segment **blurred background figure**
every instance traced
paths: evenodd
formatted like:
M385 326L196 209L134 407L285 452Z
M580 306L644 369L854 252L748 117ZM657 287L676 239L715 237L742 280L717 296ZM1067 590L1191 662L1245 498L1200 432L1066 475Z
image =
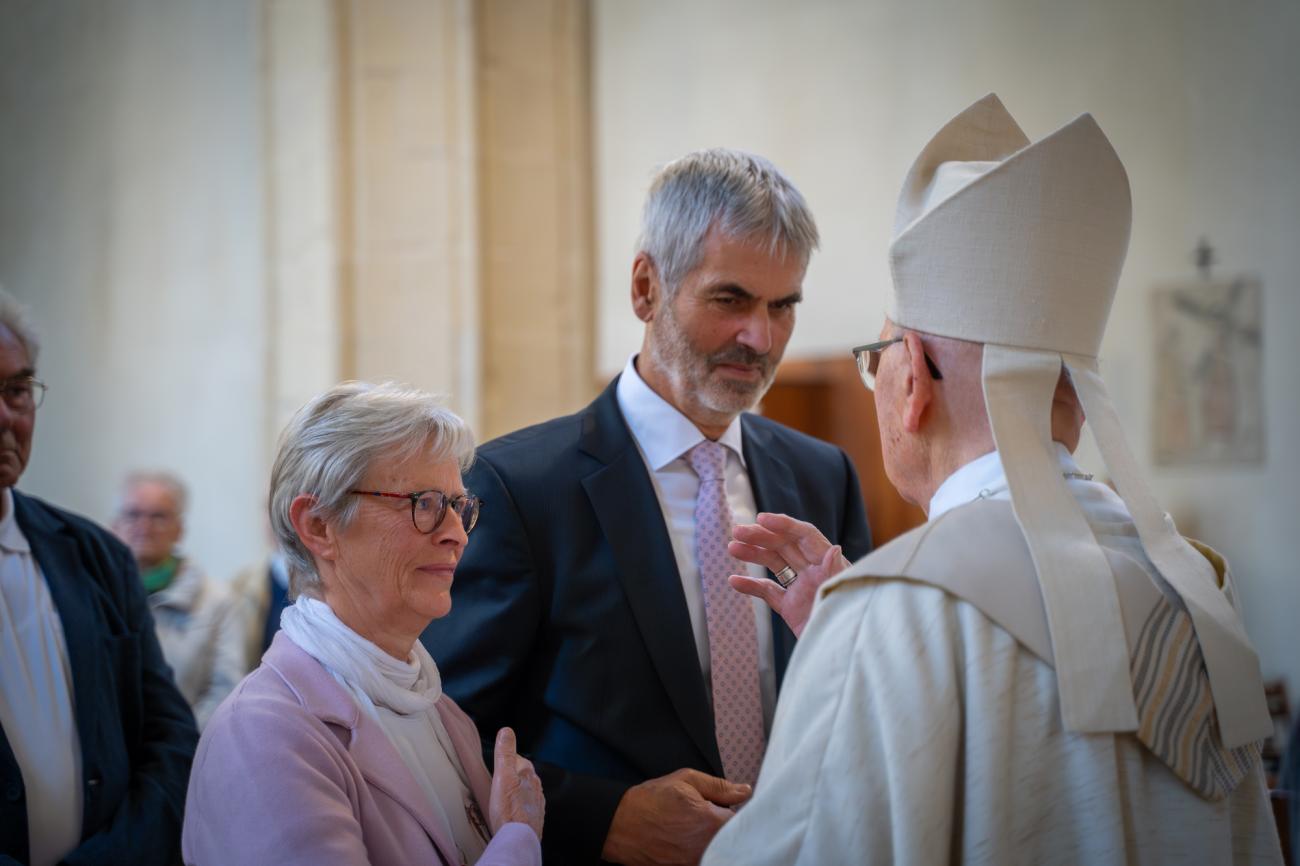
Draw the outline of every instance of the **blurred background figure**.
M120 505L112 528L133 551L165 658L173 670L178 687L193 708L200 730L218 705L248 670L244 627L228 589L211 580L199 566L179 551L178 545L183 535L187 492L184 483L172 473L158 471L133 472L123 483Z
M289 581L287 564L283 555L276 550L263 561L249 566L238 572L232 580L231 592L238 611L237 615L244 624L245 643L244 670L249 672L257 666L279 628L281 615L288 602Z

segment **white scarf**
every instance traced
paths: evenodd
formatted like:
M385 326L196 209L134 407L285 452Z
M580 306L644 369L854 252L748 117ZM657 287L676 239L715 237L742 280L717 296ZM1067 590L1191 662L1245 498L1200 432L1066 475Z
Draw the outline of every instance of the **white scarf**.
M403 716L428 712L442 695L440 676L434 661L421 643L417 640L407 661L400 661L357 633L341 621L327 604L315 598L300 596L293 604L286 607L281 615L281 627L292 641L327 668L373 717L378 706Z

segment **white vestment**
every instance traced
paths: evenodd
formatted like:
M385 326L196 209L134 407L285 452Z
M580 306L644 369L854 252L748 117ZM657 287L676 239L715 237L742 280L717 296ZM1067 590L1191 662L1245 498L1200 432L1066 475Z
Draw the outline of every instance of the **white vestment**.
M704 856L704 865L755 864L1093 864L1282 863L1281 854L1258 759L1230 795L1217 800L1203 798L1131 734L1074 734L1063 731L1057 685L1034 571L1009 502L979 501L962 505L883 547L827 583L789 665L755 796L722 829ZM1152 572L1122 502L1101 484L1075 479L1069 485L1109 558L1137 576ZM974 573L980 560L996 560L993 581L1006 561L1024 573L1008 574L1005 585L1020 587L987 605L1039 652L974 605L925 579L907 579L911 568ZM1012 625L1018 611L1033 610L1027 626ZM1159 580L1151 580L1143 591L1158 599Z

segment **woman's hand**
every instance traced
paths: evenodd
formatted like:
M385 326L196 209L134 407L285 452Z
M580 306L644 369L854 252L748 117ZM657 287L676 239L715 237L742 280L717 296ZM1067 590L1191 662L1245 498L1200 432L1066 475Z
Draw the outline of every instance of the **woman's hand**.
M488 810L488 820L494 836L506 823L517 822L530 826L540 839L542 835L545 807L545 802L540 781L530 761L517 755L515 734L511 728L505 727L499 731L496 739L494 765Z

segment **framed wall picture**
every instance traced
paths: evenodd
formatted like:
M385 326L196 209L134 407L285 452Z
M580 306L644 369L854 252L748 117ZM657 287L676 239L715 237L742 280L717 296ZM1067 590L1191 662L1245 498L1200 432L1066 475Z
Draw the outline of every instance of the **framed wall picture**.
M1153 296L1154 346L1154 460L1157 465L1263 463L1265 451L1262 394L1262 287L1257 277L1243 276L1228 281L1203 279L1159 286Z

